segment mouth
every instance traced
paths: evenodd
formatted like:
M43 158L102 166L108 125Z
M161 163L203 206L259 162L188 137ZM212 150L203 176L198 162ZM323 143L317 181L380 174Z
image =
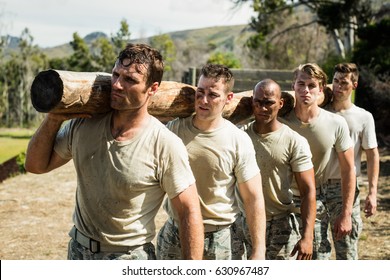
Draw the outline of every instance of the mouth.
M117 92L112 91L111 94L111 98L123 98L122 94L121 94Z
M209 109L205 107L201 106L198 106L198 109L202 111L208 111Z

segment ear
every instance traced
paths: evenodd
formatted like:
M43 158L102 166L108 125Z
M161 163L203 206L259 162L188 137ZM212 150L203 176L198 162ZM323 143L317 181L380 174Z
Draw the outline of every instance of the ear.
M285 102L284 98L280 98L279 105L279 109L283 108Z
M229 92L227 95L226 102L226 104L231 103L229 102L233 99L234 95L233 92Z
M358 82L354 82L352 83L353 89L354 90L357 88L358 84Z
M158 82L154 82L149 89L150 89L148 93L150 95L148 96L153 96L157 91L159 86Z

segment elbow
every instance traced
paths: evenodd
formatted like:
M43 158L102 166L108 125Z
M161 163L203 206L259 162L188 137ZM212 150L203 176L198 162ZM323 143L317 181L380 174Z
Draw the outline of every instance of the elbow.
M28 173L39 174L47 173L47 171L43 168L41 168L36 164L30 161L26 160L24 164L24 168Z

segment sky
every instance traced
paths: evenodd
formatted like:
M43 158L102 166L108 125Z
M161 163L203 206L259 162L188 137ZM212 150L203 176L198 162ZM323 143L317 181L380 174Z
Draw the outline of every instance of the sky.
M34 39L33 43L41 47L52 47L72 41L74 31L83 37L92 32L100 31L105 33L109 36L116 33L119 29L121 20L126 20L129 25L132 39L143 38L168 32L202 28L207 27L228 25L247 24L254 13L249 4L245 4L239 9L235 9L232 0L86 0L0 0L0 35L10 35L19 37L23 29L27 27Z

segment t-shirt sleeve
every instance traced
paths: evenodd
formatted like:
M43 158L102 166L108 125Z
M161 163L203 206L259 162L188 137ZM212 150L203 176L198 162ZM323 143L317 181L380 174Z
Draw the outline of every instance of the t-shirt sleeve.
M168 131L167 130L166 140L164 142L162 149L162 153L160 157L161 166L160 173L160 179L161 185L164 190L167 194L170 199L175 197L186 189L191 185L195 183L195 179L192 172L189 162L187 150L179 137Z
M72 153L71 144L72 146L71 136L73 132L74 127L76 120L72 120L67 122L61 127L56 136L54 148L54 150L61 158L66 159L71 159L72 157Z
M376 136L375 127L375 123L373 117L371 113L367 113L366 123L363 129L362 136L362 148L365 149L372 149L377 147L378 146Z
M349 130L348 125L345 119L342 117L335 115L334 115L338 120L338 126L336 138L335 148L337 152L342 152L347 150L352 147L353 147L353 143L351 138L349 134Z
M255 150L252 141L246 132L240 131L242 136L240 138L240 143L238 143L237 156L237 163L234 169L237 180L238 183L242 183L247 181L259 174L260 170L257 164Z
M301 172L306 171L314 167L311 158L313 157L312 156L309 144L305 138L297 134L296 135L295 141L292 148L292 155L290 163L292 168L293 173L294 172Z

